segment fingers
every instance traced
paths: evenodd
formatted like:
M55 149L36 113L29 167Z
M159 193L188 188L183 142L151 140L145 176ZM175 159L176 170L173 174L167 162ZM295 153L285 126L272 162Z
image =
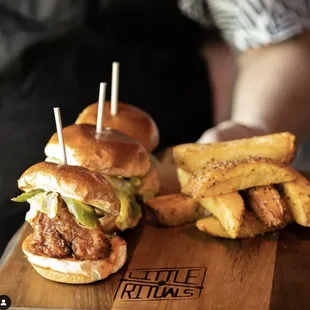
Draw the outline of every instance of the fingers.
M210 143L220 141L226 141L243 138L248 138L250 137L264 135L269 133L267 128L252 127L237 123L232 120L228 120L223 122L216 126L204 132L197 142L200 143Z

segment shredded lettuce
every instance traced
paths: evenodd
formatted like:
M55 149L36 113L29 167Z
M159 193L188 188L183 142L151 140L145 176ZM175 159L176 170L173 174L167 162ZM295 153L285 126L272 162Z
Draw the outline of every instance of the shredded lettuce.
M39 211L48 215L48 217L52 219L56 216L58 208L58 204L59 194L54 192L43 192L45 193L40 193L34 196L27 201L30 203L30 209L27 213L26 215L26 219L28 222L36 216L38 211Z
M134 189L134 188L131 183L123 178L111 176L104 176L111 184L116 190L124 192L126 195L131 196L135 194Z

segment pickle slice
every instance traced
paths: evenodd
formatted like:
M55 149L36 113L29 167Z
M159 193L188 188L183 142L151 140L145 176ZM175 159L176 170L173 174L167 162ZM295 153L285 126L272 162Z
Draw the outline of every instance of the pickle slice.
M129 228L134 228L138 223L142 216L141 206L135 201L136 187L140 185L141 179L134 177L127 180L123 178L107 176L103 176L110 182L114 189L119 199L121 204L120 213L117 217L115 221L117 228L123 231Z
M90 206L84 203L68 197L62 197L66 204L69 211L73 214L76 219L77 222L82 226L88 228L94 228L98 225L98 220L97 215L93 207Z
M116 190L117 195L120 200L121 204L120 213L115 222L116 226L122 231L129 228L133 228L137 225L140 220L142 216L141 208L139 204L136 202L134 197L129 197L122 191Z
M141 178L137 177L131 177L128 181L131 185L132 186L135 188L139 187L141 184L142 183Z
M24 202L40 193L44 192L44 190L42 189L33 189L35 190L31 190L11 199L12 201L17 202Z

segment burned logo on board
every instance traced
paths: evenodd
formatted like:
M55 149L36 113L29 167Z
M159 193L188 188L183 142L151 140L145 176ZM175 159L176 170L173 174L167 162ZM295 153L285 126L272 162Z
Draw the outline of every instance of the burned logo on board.
M206 268L196 267L184 267L180 268L170 268L148 269L130 269L125 272L121 280L115 296L115 300L125 301L154 300L152 301L160 300L193 299L199 298L202 290L206 272Z

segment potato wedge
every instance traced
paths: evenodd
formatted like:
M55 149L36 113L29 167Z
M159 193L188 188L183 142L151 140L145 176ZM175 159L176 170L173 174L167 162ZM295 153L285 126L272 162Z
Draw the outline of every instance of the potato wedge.
M211 162L228 161L248 159L252 157L260 157L273 159L282 163L289 163L295 158L296 148L295 136L287 132L280 133L244 139L234 140L226 142L213 143L209 144L198 144L198 143L178 145L173 150L174 159L179 167L189 172L196 172Z
M205 208L215 217L219 220L222 226L228 235L232 238L236 238L239 232L243 219L243 215L245 211L244 202L242 198L238 192L234 192L236 193L231 193L214 197L210 197L206 198L200 200L199 203Z
M257 218L254 213L250 211L246 211L243 221L238 234L235 238L247 238L252 237L276 230L278 228L268 226ZM196 225L198 229L211 235L217 237L228 238L232 238L225 230L221 224L219 220L212 216L210 217L197 221ZM283 227L290 222L286 222L280 227Z
M246 192L247 201L248 205L252 210L258 217L264 223L269 226L273 226L277 227L282 225L289 215L287 206L285 202L275 187L271 185L266 186L262 186L249 189Z
M187 185L182 189L182 193L192 196L196 200L200 200L206 197L221 195L257 186L261 186L292 181L296 178L293 169L288 166L272 161L274 160L260 158L260 159L251 158L251 159L238 161L217 163L208 166L194 173L191 177Z
M158 223L165 226L175 226L184 224L196 221L198 217L199 207L199 203L194 200L190 197L180 194L173 194L169 195L159 196L158 197L148 200L147 203L152 213L151 217Z
M188 183L191 177L191 173L189 173L186 171L180 168L177 168L177 173L178 179L180 183L181 188L184 188Z
M295 181L281 184L279 186L280 192L284 199L287 205L292 216L297 223L303 226L310 227L310 182L300 174L295 171L296 178Z

